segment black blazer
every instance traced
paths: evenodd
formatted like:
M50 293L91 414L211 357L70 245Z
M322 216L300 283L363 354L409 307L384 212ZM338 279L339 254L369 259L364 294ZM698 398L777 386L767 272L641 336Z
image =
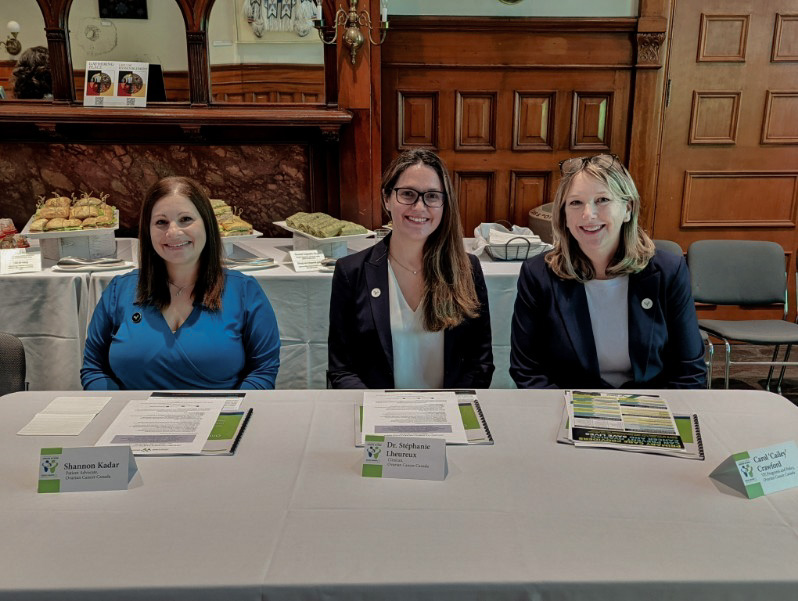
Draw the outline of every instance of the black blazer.
M526 261L522 266L513 316L511 334L510 374L519 388L612 388L600 376L598 360L585 290L580 282L558 278L545 263L543 254ZM706 370L703 358L704 350L698 327L688 270L683 257L672 254L658 252L641 272L629 276L628 299L628 338L633 377L624 387L647 388L700 388L705 386Z
M393 358L388 287L388 252L390 241L389 236L370 248L338 260L333 277L330 307L330 325L328 343L328 382L334 388L370 388L379 389L394 388ZM444 388L488 388L494 371L487 290L478 258L469 254L478 298L481 306L479 317L467 319L458 326L444 331Z

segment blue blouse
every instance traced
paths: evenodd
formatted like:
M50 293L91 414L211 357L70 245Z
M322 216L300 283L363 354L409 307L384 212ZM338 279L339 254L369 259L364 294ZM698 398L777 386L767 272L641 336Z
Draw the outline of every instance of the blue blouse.
M265 294L255 279L235 271L225 270L225 283L220 311L210 311L197 302L188 318L174 334L160 311L155 306L134 304L139 270L115 277L104 292L91 320L86 343L80 379L85 390L218 389L273 389L279 365L280 340L275 314Z

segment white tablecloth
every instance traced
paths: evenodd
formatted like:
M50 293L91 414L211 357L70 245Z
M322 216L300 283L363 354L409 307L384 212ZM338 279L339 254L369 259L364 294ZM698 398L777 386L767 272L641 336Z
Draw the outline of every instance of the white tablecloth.
M143 393L119 393L79 437L22 437L14 435L55 393L19 393L0 398L0 599L59 600L139 599L314 600L383 599L520 600L545 599L633 601L658 599L794 601L798 596L798 488L750 501L707 476L730 453L796 439L798 410L782 397L759 391L666 391L674 410L699 414L707 459L703 462L660 456L571 447L554 443L563 401L561 391L480 391L484 413L496 442L494 446L448 447L449 475L444 482L364 479L358 474L363 450L353 447L353 408L360 395L353 391L282 391L249 393L245 402L256 408L235 457L138 458L141 478L128 492L36 494L39 448L92 445L128 400Z
M290 264L287 252L293 249L291 239L280 238L268 239L263 238L238 243L243 249L259 256L274 258L279 267L246 272L257 279L269 298L277 317L282 345L281 364L277 380L277 387L283 389L309 388L314 389L326 388L327 344L329 321L329 304L332 274L327 272L309 272L297 273ZM515 388L508 372L509 364L510 324L516 292L516 284L521 262L495 262L485 255L482 265L487 283L491 315L495 371L492 388ZM89 313L93 311L103 291L113 277L121 272L94 272L90 278ZM372 245L374 240L361 240L350 244L351 252ZM471 249L471 240L465 242Z

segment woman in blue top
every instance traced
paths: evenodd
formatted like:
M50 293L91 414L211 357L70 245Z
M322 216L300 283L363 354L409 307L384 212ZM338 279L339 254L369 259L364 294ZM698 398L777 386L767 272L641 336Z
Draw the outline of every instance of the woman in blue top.
M254 278L222 268L222 246L217 223L208 197L195 181L183 177L168 177L158 182L148 191L141 210L139 226L139 269L113 279L103 294L91 320L85 349L81 380L86 390L123 389L273 389L279 365L280 340L275 316L269 301Z

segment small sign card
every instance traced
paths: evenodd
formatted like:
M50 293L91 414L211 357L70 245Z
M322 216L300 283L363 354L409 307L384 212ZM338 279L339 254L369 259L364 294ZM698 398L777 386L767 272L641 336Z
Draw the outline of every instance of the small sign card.
M138 470L130 446L108 446L103 447L52 448L42 448L40 454L38 486L38 493L122 490L127 490L130 481Z
M86 66L84 88L84 106L99 107L146 107L147 95L147 84L149 72L149 64L138 62L98 61L87 61Z
M322 262L325 258L325 255L321 252L317 250L301 250L297 251L289 251L289 254L296 272L306 272L319 270L322 266Z
M402 437L367 435L365 438L362 477L432 480L444 481L448 471L445 440L441 438Z
M27 249L21 248L15 249L4 249L0 250L0 275L3 275L28 272L40 272L42 269L41 252L27 252Z
M763 448L754 449L734 454L722 462L709 476L746 495L751 499L798 486L798 448L793 440Z

